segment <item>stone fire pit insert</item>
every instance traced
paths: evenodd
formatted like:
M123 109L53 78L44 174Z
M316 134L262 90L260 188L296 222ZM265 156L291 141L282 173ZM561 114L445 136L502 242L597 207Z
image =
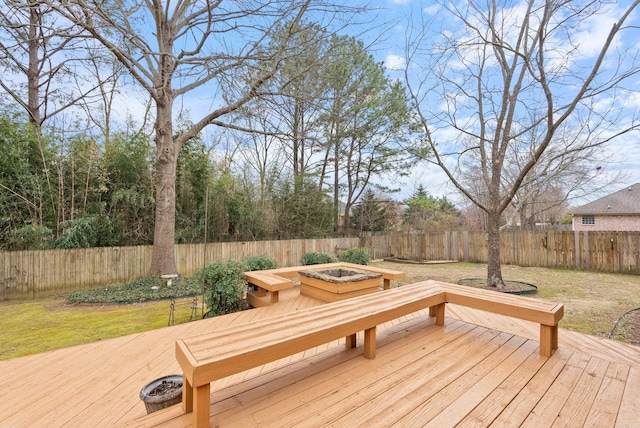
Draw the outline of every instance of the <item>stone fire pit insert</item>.
M323 301L330 302L341 300L378 291L380 289L382 274L345 267L336 267L327 269L315 270L311 269L305 270L299 272L301 284L300 293Z

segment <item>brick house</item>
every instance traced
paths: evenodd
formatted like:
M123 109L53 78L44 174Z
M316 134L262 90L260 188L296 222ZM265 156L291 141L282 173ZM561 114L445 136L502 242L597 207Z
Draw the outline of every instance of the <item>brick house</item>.
M640 231L640 183L636 183L623 189L572 210L573 231Z

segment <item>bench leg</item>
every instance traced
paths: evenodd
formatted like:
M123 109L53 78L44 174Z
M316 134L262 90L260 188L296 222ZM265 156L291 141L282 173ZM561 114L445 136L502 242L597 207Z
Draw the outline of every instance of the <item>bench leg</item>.
M383 289L386 290L390 289L390 279L385 279L387 278L383 279Z
M356 334L351 334L353 335L346 336L346 340L345 344L347 349L355 348L356 346Z
M375 358L376 350L376 326L365 330L364 335L364 356L369 359Z
M210 428L210 384L208 383L204 385L193 389L194 398L193 401L193 428Z
M279 291L271 291L271 303L277 303L279 300Z
M182 400L182 407L185 414L193 412L193 389L188 380L183 376Z
M550 357L554 351L558 348L558 325L551 326L540 324L540 355L547 357Z
M431 317L435 317L436 319L436 325L441 326L445 325L444 324L445 312L445 303L442 303L435 306L433 306L429 307L429 316Z

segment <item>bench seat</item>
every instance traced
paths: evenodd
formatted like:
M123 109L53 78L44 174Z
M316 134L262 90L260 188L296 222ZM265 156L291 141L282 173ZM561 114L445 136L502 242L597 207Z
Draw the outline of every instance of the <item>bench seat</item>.
M500 314L540 324L540 354L549 357L558 347L558 324L564 314L564 308L563 304L503 293L436 281L430 281L443 289L446 294L446 302Z
M435 316L437 325L444 325L445 306L448 302L480 309L540 323L541 327L540 348L541 355L550 356L558 345L558 323L563 314L563 305L519 296L514 296L435 281L426 281L302 310L252 323L235 326L213 333L176 340L176 357L183 371L183 408L186 413L193 412L193 427L209 427L210 411L210 383L214 381L297 353L345 337L347 347L356 347L356 332L364 331L364 357L374 358L376 350L376 327L381 324L429 307L430 316Z

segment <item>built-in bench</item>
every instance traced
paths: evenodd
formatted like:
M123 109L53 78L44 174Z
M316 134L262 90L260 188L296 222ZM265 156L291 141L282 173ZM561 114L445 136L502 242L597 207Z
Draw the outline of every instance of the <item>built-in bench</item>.
M540 325L540 354L549 357L558 346L558 324L564 314L564 304L504 293L435 281L427 281L441 288L445 295L446 302L500 314L524 320L531 321ZM432 308L431 315L436 316Z
M270 302L276 304L279 300L279 291L291 288L293 288L294 284L292 280L277 275L271 272L259 271L244 272L244 277L247 282L257 288L257 297L264 297L268 291L271 295ZM250 301L251 306L258 306L255 301Z
M294 282L290 279L297 276L301 270L314 270L341 267L362 270L381 274L383 281L383 289L390 289L390 280L402 279L406 276L405 272L389 269L342 262L332 263L290 267L265 270L253 271L244 272L244 277L247 282L257 288L256 297L260 298L265 296L268 291L270 294L270 303L277 303L279 300L279 291L285 290L294 287ZM262 300L256 299L251 294L248 296L249 302L252 306L262 306L265 304Z
M356 347L356 332L364 331L364 357L374 359L376 351L376 326L426 308L430 308L430 315L435 316L437 325L444 325L445 306L448 302L498 313L540 323L540 354L549 357L558 346L558 323L563 315L563 305L483 290L476 290L461 286L433 281L418 283L323 305L248 324L234 326L218 332L176 340L176 357L183 371L184 380L182 405L185 413L193 412L193 427L208 427L210 418L210 382L277 360L340 338L346 337L346 347Z

